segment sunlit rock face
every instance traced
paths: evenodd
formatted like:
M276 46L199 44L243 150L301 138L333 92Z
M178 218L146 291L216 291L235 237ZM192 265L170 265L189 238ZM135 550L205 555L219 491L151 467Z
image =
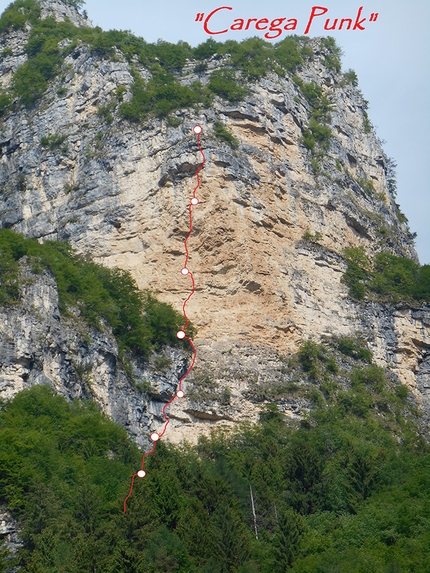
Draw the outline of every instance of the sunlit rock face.
M324 67L325 52L316 38L311 45L318 57L299 68L296 74L305 82L317 82L331 102L331 143L317 167L302 138L309 121L309 105L292 77L273 74L251 85L244 101L233 104L216 98L212 107L176 112L176 128L163 119L150 119L142 126L120 119L117 91L122 86L124 102L131 99L132 68L118 49L112 59L103 58L81 42L65 59L63 73L53 81L40 103L32 111L20 107L4 116L0 128L0 225L42 240L66 239L80 252L107 266L130 270L140 288L154 290L159 298L179 310L190 289L190 278L180 274L184 261L184 239L189 230L188 204L196 183L196 170L202 162L193 128L197 122L203 129L201 140L206 159L189 245L189 266L196 280L196 292L186 309L198 331L196 371L186 379L190 389L207 378L212 385L212 395L186 397L171 406L172 420L167 437L172 441L191 440L221 424L233 426L240 420L257 421L261 403L249 398L256 384L282 381L282 357L297 350L300 339L365 334L378 365L389 366L427 408L430 385L428 355L430 345L429 308L352 302L341 279L346 267L343 252L346 247L363 246L370 255L382 249L417 259L406 225L399 222L395 203L388 190L386 157L374 132L365 129L364 103L359 92L338 73ZM107 414L125 425L140 443L145 443L144 433L161 424L161 405L187 367L187 355L176 350L166 350L171 366L162 374L150 364L134 364L136 379L130 381L119 362L115 340L109 332L89 331L90 343L82 346L78 326L59 316L55 283L47 274L23 290L23 304L3 310L0 392L7 399L29 384L47 382L67 397L93 397ZM29 30L4 33L0 43L13 49L0 63L4 88L10 84L13 72L25 61ZM43 16L53 15L58 20L69 18L77 25L89 26L89 20L59 0L41 2ZM207 83L211 71L228 64L228 58L211 58L205 71L195 73L195 62L188 62L180 76L182 84ZM240 143L234 149L213 136L214 121L223 121ZM306 403L292 400L282 405L287 415L299 416ZM153 387L152 396L136 387L136 380L149 382ZM61 145L43 146L43 138L56 136ZM147 80L151 73L135 62L134 68ZM364 189L362 181L372 182L373 192ZM109 121L102 111L109 105Z

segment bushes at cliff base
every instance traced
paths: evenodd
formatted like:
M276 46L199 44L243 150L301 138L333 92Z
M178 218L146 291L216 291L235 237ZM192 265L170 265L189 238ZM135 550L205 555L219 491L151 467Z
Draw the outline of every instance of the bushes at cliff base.
M196 448L159 444L155 453L147 459L145 480L137 480L125 516L122 509L132 475L140 465L140 454L122 429L100 414L94 404L68 403L45 386L37 386L23 392L0 410L0 504L7 506L19 523L23 544L14 560L0 563L19 566L25 571L78 573L85 571L160 573L172 572L185 573L269 573L331 571L413 571L423 573L430 569L430 452L412 422L407 397L399 394L375 365L361 364L357 356L349 390L337 387L331 400L323 399L300 424L288 424L275 403L262 410L260 423L228 434L221 431L201 440ZM326 363L331 350L308 346L301 355Z

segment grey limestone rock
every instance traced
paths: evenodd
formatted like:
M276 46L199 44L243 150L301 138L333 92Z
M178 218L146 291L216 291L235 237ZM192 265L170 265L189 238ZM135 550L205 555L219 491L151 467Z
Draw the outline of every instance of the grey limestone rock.
M195 186L195 173L202 160L191 128L197 123L203 126L202 143L206 159L190 247L197 288L191 307L191 318L197 327L198 367L213 373L218 390L212 402L185 399L182 406L172 406L170 440L192 440L217 424L257 419L261 403L250 398L249 388L280 383L281 356L297 351L300 339L364 333L379 364L391 368L428 411L428 354L430 345L428 304L418 308L351 302L340 279L346 268L343 248L363 246L370 256L382 250L417 260L408 226L400 221L388 180L388 160L374 131L365 128L365 106L361 93L338 72L324 66L324 50L314 38L309 45L320 54L296 70L302 81L317 83L331 103L331 142L317 162L303 142L303 130L309 127L310 105L290 74L270 73L260 81L248 84L244 102L228 102L216 96L211 107L177 110L169 119L150 118L142 125L121 119L118 87L125 103L132 98L133 72L148 80L152 73L135 59L131 65L117 48L114 57L103 57L81 41L65 56L63 68L33 110L18 106L5 114L0 123L0 225L40 240L67 239L78 252L106 265L129 269L139 286L156 291L161 299L180 309L188 287L177 284L178 266L183 265L183 240L188 231L188 200ZM51 275L31 276L23 269L30 282L23 284L22 304L0 309L0 395L8 399L31 384L48 383L68 399L93 398L113 419L123 424L141 445L145 445L148 430L160 424L163 399L171 395L188 359L174 348L164 351L172 364L166 373L157 371L153 362L133 364L136 385L129 379L119 361L116 341L107 328L101 332L59 315L56 285ZM0 47L10 46L11 53L0 60L3 87L9 87L13 73L25 60L29 29L2 34ZM231 64L231 58L214 56L206 62L207 68L196 71L197 62L189 61L175 77L185 86L197 80L207 86L211 72ZM87 18L62 0L40 0L43 17L52 15L59 21L69 18L77 26L91 26ZM214 136L215 121L222 121L240 143L235 149ZM292 397L284 408L295 415L307 406ZM226 359L230 348L236 355L231 365ZM231 390L230 403L222 392L227 387ZM310 242L309 233L322 239ZM58 145L47 145L55 137Z

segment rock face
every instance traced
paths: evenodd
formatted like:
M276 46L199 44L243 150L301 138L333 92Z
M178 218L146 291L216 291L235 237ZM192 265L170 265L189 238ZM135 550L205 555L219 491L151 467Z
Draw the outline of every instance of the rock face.
M38 0L41 7L41 18L53 17L58 22L62 22L68 20L72 22L76 26L93 27L87 16L86 12L80 14L76 8L62 0Z
M425 426L430 418L430 305L426 304L414 308L404 304L399 304L392 306L373 303L367 303L356 306L356 319L360 322L359 330L369 342L370 347L374 354L375 362L384 367L388 367L397 377L404 384L413 392L422 408Z
M0 131L0 217L2 226L39 239L67 239L80 252L105 265L129 269L141 288L148 288L179 310L190 289L189 279L180 275L184 259L183 239L188 231L188 203L195 185L195 172L201 161L192 128L197 122L203 127L202 144L206 158L198 204L194 211L194 230L189 243L191 268L196 278L196 293L186 310L198 330L195 380L204 380L207 375L221 393L209 404L186 398L172 407L173 422L167 437L172 440L190 439L218 424L232 425L239 419L257 420L259 406L245 396L249 385L280 376L281 356L296 350L301 339L365 333L379 365L389 366L429 409L430 373L430 307L416 308L352 302L340 280L347 266L342 255L344 247L363 246L370 255L382 249L417 259L406 224L399 222L397 207L387 188L387 159L374 132L366 130L363 96L338 73L324 66L325 51L315 39L311 47L319 57L303 65L297 73L301 80L322 86L332 105L330 146L317 167L302 142L303 130L309 123L309 104L291 77L272 74L250 87L244 102L232 104L217 98L212 108L176 112L177 128L160 119L151 119L142 127L119 119L117 89L122 87L125 102L131 98L132 69L119 50L111 60L99 56L82 43L66 56L62 77L54 80L36 110L19 109L4 116ZM21 307L2 310L1 395L9 398L26 385L47 381L68 397L93 396L108 414L127 426L141 444L158 406L130 383L118 365L114 339L107 333L90 332L91 343L85 346L76 326L59 318L53 279L45 274L25 290ZM3 86L9 85L14 70L25 61L24 46L29 33L13 32L1 38L2 45L10 45L13 53L2 60ZM171 389L185 366L185 358L171 349L172 367L169 376L161 377L146 365L136 365L138 379L149 378L161 388L159 396ZM179 77L184 86L198 79L206 84L212 71L226 64L213 56L204 72L195 72L195 62L188 62ZM43 14L54 12L80 25L90 25L77 12L70 16L61 0L42 2ZM221 120L241 143L236 150L216 139L212 132L216 120ZM72 355L82 367L90 363L89 382L76 376ZM62 145L52 149L41 144L42 137L61 137ZM222 391L228 387L232 396L222 401ZM144 79L151 73L136 65Z
M127 375L119 359L117 342L107 327L104 332L90 327L78 318L61 316L58 307L58 294L54 278L47 270L41 275L33 274L24 259L21 270L22 286L22 297L20 305L0 308L0 335L2 342L0 349L0 382L3 399L10 399L18 392L35 384L50 384L57 393L71 399L94 399L105 413L124 426L142 447L148 444L146 433L148 428L157 426L162 419L161 408L173 393L178 379L186 370L186 356L177 349L165 349L163 355L166 366L157 369L157 355L152 356L149 362L132 361L131 373Z
M4 545L9 552L10 557L13 557L17 551L23 544L19 536L20 532L18 524L16 521L8 511L0 507L0 541L3 541Z

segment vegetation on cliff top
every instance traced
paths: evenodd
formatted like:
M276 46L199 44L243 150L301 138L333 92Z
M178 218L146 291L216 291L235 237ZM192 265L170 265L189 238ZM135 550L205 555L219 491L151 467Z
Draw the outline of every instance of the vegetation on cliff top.
M211 38L195 48L182 41L174 44L160 40L154 45L126 31L111 30L106 32L100 28L78 27L69 22L57 22L52 18L40 20L40 7L35 0L16 0L5 11L0 19L0 32L10 29L24 29L26 21L31 23L30 35L25 48L28 60L15 71L10 92L0 92L0 116L14 107L14 97L28 108L34 106L47 90L49 83L55 78L68 75L64 68L64 58L80 46L88 46L93 56L117 60L121 53L129 62L134 81L131 88L131 98L123 102L123 91L117 102L113 100L108 104L110 123L113 119L112 112L116 107L120 118L134 122L143 122L152 116L168 119L170 125L177 125L180 120L170 114L185 108L211 105L215 95L232 102L243 99L248 92L244 83L258 80L273 71L281 76L294 72L302 65L316 57L309 46L309 37L292 35L275 44L255 36L239 42L228 40L222 43ZM328 149L331 137L330 120L330 105L320 86L312 82L308 83L294 76L297 85L310 106L309 123L303 130L302 142L315 157L314 162L319 160ZM209 58L220 60L220 69L213 70L206 85L197 80L188 85L182 85L179 75L187 61L197 61L194 71L197 75L207 70ZM320 39L320 48L324 52L317 57L329 69L339 73L341 69L341 50L332 37ZM357 85L357 76L353 70L349 70L342 81ZM145 81L137 71L137 63L143 65L152 76ZM365 129L371 125L364 110ZM67 89L60 86L56 93L62 93Z
M14 304L20 301L20 283L19 262L22 257L27 256L34 272L41 272L45 269L49 269L55 277L59 295L60 310L64 313L77 312L88 323L98 328L102 327L102 320L106 321L119 343L120 351L131 351L146 357L154 350L166 344L172 345L181 344L175 334L183 325L183 316L167 304L159 301L148 291L140 291L129 273L119 269L109 269L76 255L68 243L57 241L50 241L40 244L34 239L28 239L8 229L0 229L0 304ZM193 329L191 325L187 333L192 334Z
M25 29L27 21L32 25L25 51L29 59L15 71L10 93L0 93L0 114L4 113L11 107L13 98L17 96L25 106L32 107L45 92L51 80L60 75L65 57L81 44L88 46L95 57L118 58L117 48L132 64L140 63L151 72L151 79L146 82L135 72L131 100L122 104L121 109L122 118L141 122L151 114L162 118L176 110L200 104L208 104L213 96L217 95L231 101L243 98L246 92L239 80L238 73L251 82L273 71L281 75L294 70L314 55L307 45L308 37L290 36L275 44L256 37L239 42L232 40L220 43L210 39L193 49L186 41L173 44L162 41L152 44L125 31L112 30L105 32L101 28L77 27L70 22L57 22L52 18L40 19L40 5L34 0L15 0L3 13L0 19L0 33L12 29ZM196 66L196 71L207 69L203 61L214 56L219 59L227 56L222 69L213 71L207 87L196 81L190 86L182 86L177 77L188 59L203 62ZM327 67L340 71L340 51L332 38L321 39L322 46L327 52L324 62ZM311 125L310 130L318 140L320 134ZM69 3L77 5L78 1Z
M124 431L107 420L90 404L69 404L45 387L36 387L21 393L0 411L0 504L6 504L22 528L23 545L13 563L32 573L103 571L107 573L261 573L348 571L355 573L426 572L430 567L430 451L411 421L413 415L405 387L390 383L381 369L370 363L371 357L352 340L339 341L336 346L352 364L349 376L342 372L344 361L329 347L306 343L297 357L296 367L315 385L314 409L300 424L287 423L275 404L263 408L260 423L230 434L214 433L211 438L202 438L197 448L168 446L161 442L155 453L146 460L147 477L137 482L125 516L121 510L131 475L140 464L140 454ZM255 505L255 522L250 499L250 485ZM339 376L347 376L346 386L338 384Z

